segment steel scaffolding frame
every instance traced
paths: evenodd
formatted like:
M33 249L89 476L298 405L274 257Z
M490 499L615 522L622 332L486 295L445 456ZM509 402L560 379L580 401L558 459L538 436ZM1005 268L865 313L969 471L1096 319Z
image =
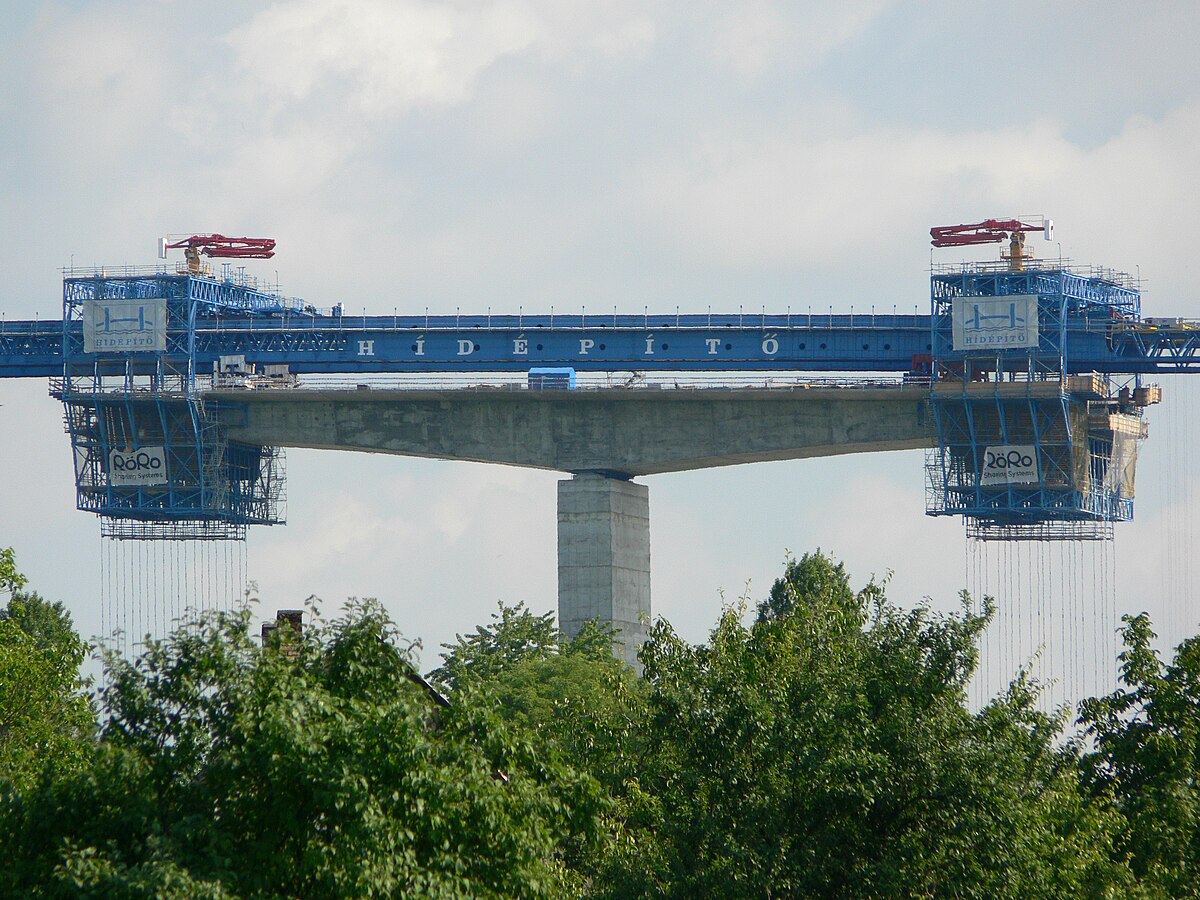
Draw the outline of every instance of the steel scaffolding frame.
M74 450L78 508L101 516L103 535L117 539L208 540L242 540L249 525L284 523L285 468L282 450L230 442L197 388L195 357L196 322L212 314L214 306L229 305L243 315L268 314L280 307L278 299L232 283L214 291L203 279L166 273L109 279L101 275L64 279L63 376L51 382L51 393L64 403L64 422ZM82 324L87 303L111 299L165 300L167 318L164 350L85 353ZM141 454L162 470L146 481L113 476L121 454Z
M980 540L1089 540L1111 538L1113 522L1130 520L1133 513L1133 462L1142 430L1139 409L1111 395L1107 383L1068 378L1067 329L1087 324L1088 319L1138 318L1141 306L1136 288L1113 277L1085 277L1054 268L1032 268L1016 271L985 265L954 268L931 273L931 344L933 348L931 407L935 444L926 454L926 514L963 516L969 538ZM954 301L970 297L999 297L1034 294L1038 316L1037 346L983 350L954 350ZM985 458L989 450L1032 447L1030 464L1020 477L1009 481L984 476Z

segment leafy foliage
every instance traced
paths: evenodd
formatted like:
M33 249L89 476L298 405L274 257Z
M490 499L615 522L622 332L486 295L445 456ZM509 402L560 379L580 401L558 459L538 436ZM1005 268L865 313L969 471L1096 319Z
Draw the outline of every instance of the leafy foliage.
M343 617L297 630L280 626L262 646L249 635L249 614L204 616L129 661L108 653L98 723L76 674L85 651L65 609L26 591L10 553L0 552L0 588L11 595L0 620L0 896L202 897L487 896L1196 897L1200 860L1200 637L1180 645L1170 666L1160 662L1146 616L1127 618L1120 690L1084 703L1079 737L1064 737L1065 716L1038 712L1038 683L1019 671L1006 693L975 712L964 695L993 607L977 612L967 596L953 615L896 608L883 581L855 591L843 565L818 552L790 561L749 625L746 606L725 610L706 642L692 646L659 620L642 650L643 678L613 656L613 630L591 623L570 640L556 630L552 615L502 603L490 623L448 645L434 677L453 697L443 709L416 683L408 650L378 603L354 601Z
M1189 638L1177 648L1172 664L1164 665L1152 645L1155 637L1147 614L1124 617L1124 650L1120 656L1122 686L1110 695L1084 702L1080 718L1096 748L1083 759L1085 775L1096 796L1113 796L1124 818L1119 850L1129 856L1132 869L1154 896L1183 897L1200 895L1197 875L1200 871L1200 637Z
M438 714L407 676L412 669L386 616L376 604L360 603L341 619L296 633L281 627L263 649L248 636L249 614L211 616L152 645L135 663L107 655L108 685L102 694L107 716L91 765L78 776L47 780L8 805L0 816L0 844L21 849L0 864L0 888L15 892L59 888L110 896L467 896L556 895L562 878L553 850L572 833L587 833L597 805L594 784L561 764L545 761L485 706L466 701Z
M611 896L963 896L1018 897L1094 895L1127 882L1127 873L1106 854L1114 827L1110 811L1080 801L1072 751L1053 744L1059 723L1035 711L1035 686L1020 678L1007 695L974 716L966 709L964 689L975 666L977 640L991 613L973 614L965 597L961 614L940 617L925 609L901 612L887 602L883 586L873 583L857 594L844 589L843 571L829 561L807 556L776 584L764 616L748 629L739 610L726 610L706 645L688 646L663 622L658 622L641 654L651 689L648 705L646 766L640 778L642 820L628 822L630 834L607 862L603 879Z
M791 558L787 560L784 575L775 581L767 598L758 606L758 621L762 622L787 616L799 607L818 605L827 608L845 608L854 603L854 594L844 564L833 560L818 549L815 553L805 553L798 561Z
M0 548L0 590L10 593L22 589L26 584L26 578L17 570L14 552L11 548Z
M613 655L615 635L612 627L589 621L570 639L556 629L552 613L536 615L523 604L508 606L501 603L490 624L444 648L443 664L429 676L449 687L456 699L468 689L473 702L491 705L497 714L535 739L543 751L589 774L604 788L606 801L601 808L603 830L610 842L627 817L630 800L626 788L634 783L642 761L645 685L628 665ZM572 839L560 847L561 858L577 877L576 884L581 890L597 875L596 860L603 854L594 842Z
M513 607L501 603L490 627L481 626L469 637L458 636L457 644L444 646L443 665L429 675L455 691L472 685L478 696L487 696L507 720L553 744L565 757L603 781L611 781L617 770L615 760L624 754L636 725L643 688L632 669L613 656L615 633L611 626L592 621L585 624L574 638L567 638L556 629L552 612L536 616L521 603Z
M558 652L560 640L553 613L535 615L522 603L508 607L501 601L498 613L492 613L492 625L480 626L470 635L457 635L455 644L442 645L447 652L442 654L443 665L429 674L430 679L454 691L470 683L481 684L490 682L506 669L528 659L546 659Z
M43 771L59 772L78 767L86 756L94 715L79 676L79 668L89 649L75 631L69 614L60 602L50 603L34 592L24 592L25 578L17 571L11 549L0 552L0 585L12 591L8 604L0 612L0 789L19 790L29 787Z

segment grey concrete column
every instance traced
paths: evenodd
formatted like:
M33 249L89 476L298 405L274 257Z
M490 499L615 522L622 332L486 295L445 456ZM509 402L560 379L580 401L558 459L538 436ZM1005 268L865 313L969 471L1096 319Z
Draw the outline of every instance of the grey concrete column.
M636 652L645 639L651 608L648 486L589 472L558 482L558 566L559 626L567 635L574 636L586 621L594 618L611 623L619 632L619 655L636 667Z

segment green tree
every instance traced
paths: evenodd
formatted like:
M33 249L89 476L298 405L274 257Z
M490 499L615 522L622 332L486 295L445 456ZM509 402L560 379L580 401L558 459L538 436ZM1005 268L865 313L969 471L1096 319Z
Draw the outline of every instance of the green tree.
M85 772L44 780L0 808L0 846L15 848L0 864L0 893L112 896L556 896L566 880L555 850L574 834L584 841L593 829L599 801L594 781L541 754L484 704L471 702L469 691L449 709L440 710L410 681L411 661L377 603L354 603L345 617L296 632L280 627L263 648L249 635L249 614L208 616L149 646L135 662L106 655L105 719L99 744Z
M529 735L543 751L590 775L605 789L601 831L610 838L622 834L632 806L637 803L636 774L642 762L645 684L628 665L613 655L614 630L594 621L585 624L574 638L567 638L555 628L553 613L536 615L521 604L509 607L502 603L489 624L445 647L442 665L429 676L450 688L456 698L469 688L473 702L486 704L508 723ZM582 885L597 876L595 843L572 836L558 850Z
M815 553L805 553L800 560L787 559L784 575L775 581L767 598L758 606L758 618L760 622L788 615L799 606L845 607L853 603L854 595L844 564L833 560L818 549Z
M830 561L809 557L788 569L766 617L746 628L741 610L726 610L706 645L689 646L660 620L641 653L649 686L645 761L622 839L613 842L598 882L610 896L939 896L1032 897L1093 896L1128 886L1128 874L1106 854L1116 828L1111 808L1082 799L1073 748L1056 744L1060 721L1036 712L1036 685L1020 676L1007 693L973 716L966 708L965 688L976 663L978 638L991 613L973 614L966 597L958 615L937 615L924 608L902 612L887 601L883 585L872 584L857 594L844 590L843 569ZM832 589L810 589L814 569Z
M10 548L0 548L0 590L9 593L19 590L25 586L26 580L16 567L14 551Z
M468 683L487 684L503 671L522 661L530 659L546 659L558 653L560 640L553 613L536 615L521 602L513 607L500 602L498 613L492 613L492 624L479 626L469 635L456 634L456 643L443 645L442 665L429 674L430 679L454 691Z
M90 737L94 727L94 715L78 671L89 649L76 633L69 614L61 602L50 603L34 592L24 592L25 580L17 570L11 549L0 553L0 587L10 592L8 603L0 611L0 790L21 790L32 784L43 771L57 772L81 766L90 748Z
M613 654L615 634L611 626L592 621L585 624L574 638L567 638L556 629L552 612L536 616L522 603L512 607L501 603L489 626L479 626L473 634L445 647L442 665L429 676L456 692L471 684L480 696L487 695L505 719L544 742L549 741L574 765L610 784L622 774L616 760L625 756L639 719L643 685L631 668Z
M1087 779L1097 797L1113 796L1124 817L1124 827L1117 848L1118 856L1128 856L1132 868L1153 895L1172 898L1200 896L1200 636L1187 639L1176 650L1171 665L1164 664L1152 646L1156 636L1146 613L1124 617L1123 637L1125 648L1119 658L1121 685L1110 695L1088 700L1081 705L1080 720L1095 747L1083 760Z

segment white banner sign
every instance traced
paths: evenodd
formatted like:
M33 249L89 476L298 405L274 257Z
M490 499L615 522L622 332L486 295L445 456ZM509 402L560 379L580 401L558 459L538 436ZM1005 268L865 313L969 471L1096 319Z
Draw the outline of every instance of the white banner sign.
M151 351L164 352L166 348L166 298L149 299L99 299L85 303L83 313L84 351L88 353L119 351Z
M165 449L161 447L145 447L137 450L123 451L114 449L110 452L108 472L110 485L114 487L129 487L163 485L168 483Z
M952 314L953 349L957 351L983 349L1034 348L1038 347L1038 297L1034 295L954 298Z
M1005 445L986 448L981 473L981 486L1038 483L1038 477L1036 448L1031 445Z

